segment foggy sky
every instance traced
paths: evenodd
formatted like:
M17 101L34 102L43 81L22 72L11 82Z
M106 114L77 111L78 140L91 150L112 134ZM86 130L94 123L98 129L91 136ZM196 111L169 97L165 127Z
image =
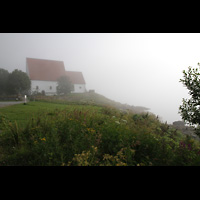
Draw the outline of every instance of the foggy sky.
M0 33L0 68L6 69L10 72L15 69L19 69L25 72L26 57L64 61L65 69L71 71L81 71L85 79L87 90L93 89L98 93L103 95L113 100L132 105L148 107L155 114L160 116L163 122L167 121L169 123L182 119L178 113L178 107L182 102L182 98L188 98L188 92L178 80L183 77L182 71L190 66L197 67L197 63L200 62L200 34L168 33L142 33L111 33L83 33L66 33L60 34L44 33L14 33L10 34L6 33Z

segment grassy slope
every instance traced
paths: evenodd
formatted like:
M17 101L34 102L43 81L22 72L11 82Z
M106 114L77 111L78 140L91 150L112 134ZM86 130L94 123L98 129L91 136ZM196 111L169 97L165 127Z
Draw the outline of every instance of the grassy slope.
M126 104L122 104L122 103L111 100L102 95L95 93L83 93L81 94L71 94L67 96L59 97L56 96L52 97L39 97L37 98L41 100L54 101L54 99L57 103L57 100L60 100L60 102L77 103L82 104L97 105L110 106L119 109L123 110L127 110L137 113L148 112L146 111L150 109L145 107L139 106L133 106Z

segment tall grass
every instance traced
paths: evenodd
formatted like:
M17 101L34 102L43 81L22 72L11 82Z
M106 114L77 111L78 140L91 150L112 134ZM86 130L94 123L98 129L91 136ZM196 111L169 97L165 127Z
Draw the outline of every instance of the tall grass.
M155 116L146 114L140 115L124 113L109 107L104 107L97 109L91 106L80 109L73 107L73 109L60 109L50 110L30 119L25 127L19 128L18 122L11 122L5 117L1 119L1 123L2 131L0 135L0 142L1 150L0 165L22 165L45 166L53 165L56 166L132 166L189 165L200 165L200 147L199 142L189 137L186 137L178 131L169 127L167 124L163 124L158 121Z

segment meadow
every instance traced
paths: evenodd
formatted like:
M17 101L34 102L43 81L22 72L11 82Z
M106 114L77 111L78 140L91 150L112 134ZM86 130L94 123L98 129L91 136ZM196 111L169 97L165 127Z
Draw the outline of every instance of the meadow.
M82 166L175 166L200 165L200 143L196 140L184 135L179 131L166 124L161 123L153 114L144 113L138 114L130 112L123 112L110 106L70 104L57 102L47 102L37 101L35 102L30 102L26 105L23 104L0 108L0 165L3 166Z
M43 114L43 112L48 113L49 111L49 113L55 110L55 109L60 110L65 109L69 111L75 109L75 108L80 109L86 109L87 106L88 109L92 109L96 108L94 106L92 107L89 105L85 106L86 107L77 104L78 105L72 105L58 102L58 103L47 102L41 101L32 101L25 105L24 106L23 101L21 104L17 105L0 108L0 113L3 117L4 114L11 122L15 122L16 121L19 126L22 127L26 126L27 121L28 121L32 118L34 118Z

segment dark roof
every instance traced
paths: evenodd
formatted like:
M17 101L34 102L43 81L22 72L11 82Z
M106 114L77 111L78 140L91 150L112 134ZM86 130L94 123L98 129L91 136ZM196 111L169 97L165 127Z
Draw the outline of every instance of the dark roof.
M68 71L65 72L65 73L69 78L72 84L85 84L85 82L82 72Z
M49 60L30 58L26 58L27 68L27 72L31 80L35 80L52 81L57 81L58 78L65 75L65 71L64 62L62 61Z

